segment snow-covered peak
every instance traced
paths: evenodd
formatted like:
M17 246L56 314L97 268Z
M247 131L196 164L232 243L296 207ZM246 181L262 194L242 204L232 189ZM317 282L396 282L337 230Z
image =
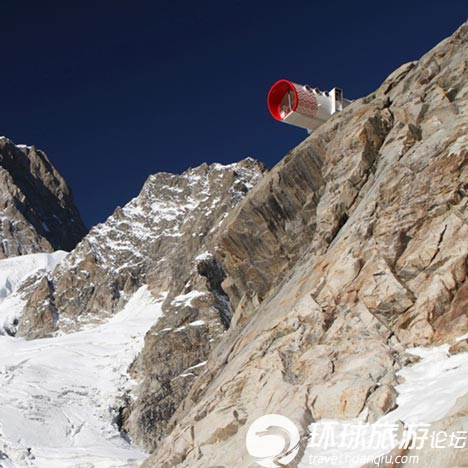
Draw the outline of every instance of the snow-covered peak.
M149 282L156 291L168 290L174 285L173 270L185 266L190 270L193 258L201 252L209 249L202 247L213 237L213 231L223 220L228 213L260 179L265 169L264 165L250 158L225 166L217 163L200 165L181 174L159 173L149 176L138 195L121 208L117 208L107 220L91 229L89 233L65 259L52 274L50 287L40 297L40 303L35 299L30 299L24 322L28 327L19 327L20 333L37 335L39 329L36 317L45 314L40 310L51 309L58 314L54 326L64 331L81 328L87 324L102 320L122 308L132 293L145 282Z

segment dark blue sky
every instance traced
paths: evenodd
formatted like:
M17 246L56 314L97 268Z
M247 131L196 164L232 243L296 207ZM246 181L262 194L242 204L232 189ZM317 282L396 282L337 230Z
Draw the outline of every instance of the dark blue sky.
M0 133L19 143L33 144L46 151L54 164L71 185L78 206L88 226L103 221L114 209L136 195L148 174L160 171L180 172L203 162L232 162L249 155L273 165L306 135L305 131L274 121L269 115L266 106L266 95L271 84L281 77L325 89L341 86L347 98L354 99L370 93L400 64L416 59L456 29L468 16L466 1L321 1L167 1L30 1L1 1L0 32L1 58L0 86L1 98Z

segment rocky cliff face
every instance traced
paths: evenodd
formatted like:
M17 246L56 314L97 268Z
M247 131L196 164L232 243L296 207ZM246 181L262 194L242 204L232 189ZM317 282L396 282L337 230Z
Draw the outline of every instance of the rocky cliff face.
M468 23L454 34L416 62L405 64L391 74L376 92L352 104L313 133L270 172L250 158L233 165L203 165L179 175L162 173L150 176L138 196L93 230L54 268L31 275L7 298L22 311L6 331L29 339L70 332L100 324L124 307L131 296L144 285L156 296L165 293L161 315L146 335L143 350L128 370L137 384L120 409L118 423L137 444L153 453L143 466L150 468L195 467L227 468L257 466L244 448L246 432L255 418L270 413L283 413L296 423L305 438L308 424L326 418L352 419L361 416L371 423L396 408L401 369L418 360L407 348L453 342L449 354L467 351L466 339L455 344L454 339L468 331L467 290L468 229L467 220L468 188ZM60 233L31 193L57 194L45 204L52 210L56 206L68 206L69 191L43 155L32 149L19 148L6 141L2 156L5 189L6 231L11 233L4 256L58 247L45 233ZM466 396L462 396L455 407L433 426L441 429L466 427ZM452 450L438 457L424 451L426 466L463 466L465 451ZM305 439L300 453L291 466L304 467ZM21 177L20 164L27 165L36 177ZM64 224L75 217L65 208Z
M205 164L180 175L161 173L149 177L139 195L122 208L117 208L105 223L96 226L61 263L50 277L41 281L27 291L19 290L26 304L18 326L18 334L31 339L45 336L57 330L69 332L104 320L123 307L131 295L142 285L148 285L155 294L169 291L169 299L195 287L187 284L193 271L198 275L193 259L204 250L212 238L213 230L229 210L240 201L264 171L264 166L252 159L248 158L238 163L228 166L217 164L209 166ZM52 319L51 309L57 312L57 320Z
M179 406L163 400L172 387L160 392L169 379L153 377L154 387L146 389L147 422L139 426L147 435L138 436L158 448L143 466L156 468L183 467L245 467L256 466L244 449L246 430L257 417L270 413L283 413L295 422L304 436L308 423L325 418L355 418L365 410L370 423L396 406L397 371L414 359L404 352L407 347L448 342L468 331L468 311L466 307L468 243L467 207L468 201L468 23L416 62L405 64L391 74L376 92L352 104L317 130L262 179L229 215L214 235L214 258L226 277L220 285L231 301L233 315L229 329L222 334L203 366L186 370L199 374ZM159 338L166 332L158 326L147 339L141 369L157 374L163 357L183 350L160 345ZM465 452L453 450L437 459L437 467L463 466ZM467 423L462 401L449 417L451 426ZM174 412L163 432L150 428Z
M74 203L69 186L52 165L44 153L32 146L15 145L5 137L0 137L0 233L1 239L0 258L15 256L39 252L50 252L54 250L72 250L85 234L87 230Z

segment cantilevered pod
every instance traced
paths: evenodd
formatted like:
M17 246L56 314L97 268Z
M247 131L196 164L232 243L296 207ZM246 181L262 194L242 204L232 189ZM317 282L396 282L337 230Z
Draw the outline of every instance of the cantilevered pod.
M340 111L352 101L344 99L342 90L338 88L334 88L328 92L324 92L306 85L297 84L283 79L276 82L271 88L268 94L267 101L269 110L271 114L276 120L301 127L306 129L310 132L317 128L336 112Z

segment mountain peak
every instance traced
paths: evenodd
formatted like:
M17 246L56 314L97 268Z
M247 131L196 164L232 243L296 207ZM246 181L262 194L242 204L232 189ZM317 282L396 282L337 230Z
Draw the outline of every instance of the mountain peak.
M71 190L68 185L51 163L45 153L32 146L16 145L6 137L0 137L0 191L2 195L0 206L0 216L2 220L0 227L2 242L0 246L0 258L56 250L71 250L85 234L87 230L74 203Z

